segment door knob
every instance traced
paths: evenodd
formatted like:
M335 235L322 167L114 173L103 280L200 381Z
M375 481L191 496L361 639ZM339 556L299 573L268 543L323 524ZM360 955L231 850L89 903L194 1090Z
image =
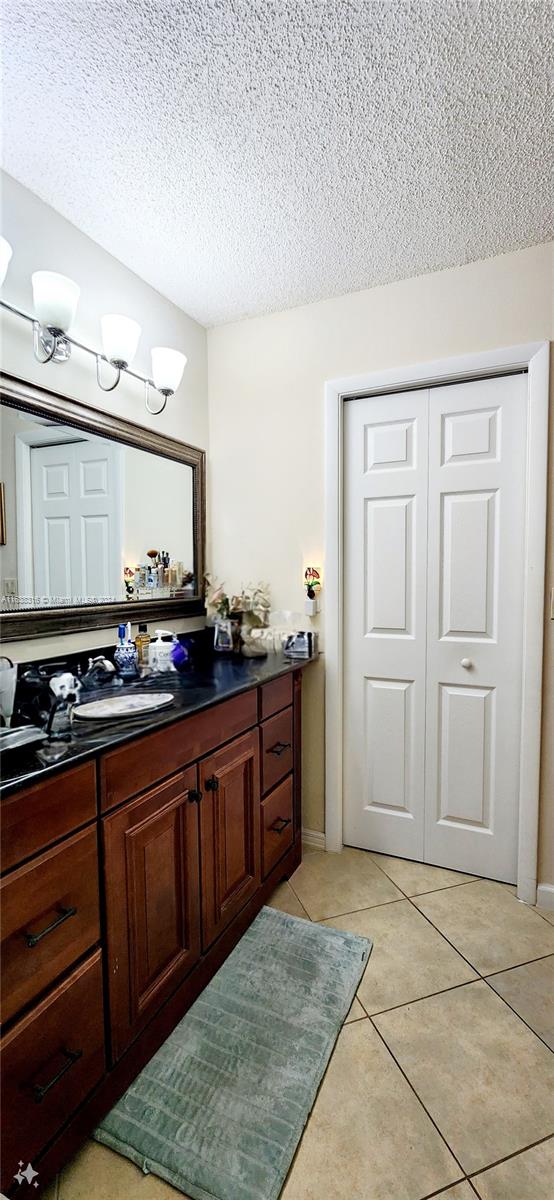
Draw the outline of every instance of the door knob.
M473 664L472 660L468 658L462 658L460 664L463 668L468 670L472 668Z

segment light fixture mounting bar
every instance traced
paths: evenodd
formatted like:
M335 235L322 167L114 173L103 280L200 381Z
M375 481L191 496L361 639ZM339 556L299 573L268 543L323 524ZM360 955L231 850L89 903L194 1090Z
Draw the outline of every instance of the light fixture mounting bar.
M98 369L100 361L113 366L104 354L81 342L67 333L58 334L57 331L47 330L54 338L54 348L51 354L45 360L37 359L44 362L53 361L57 338L74 347L91 356L96 360L97 372L97 377L99 381ZM150 388L157 390L152 379L126 366L119 366L115 367L119 372L117 383L121 374L126 374L143 384L145 389L145 402L147 410L153 415L159 415L165 408L168 397L172 392L160 392L163 398L163 405L155 410L149 406L149 394ZM3 299L0 299L0 307L31 324L31 326L40 328L40 324L34 316ZM114 388L106 388L100 383L101 390L110 391Z

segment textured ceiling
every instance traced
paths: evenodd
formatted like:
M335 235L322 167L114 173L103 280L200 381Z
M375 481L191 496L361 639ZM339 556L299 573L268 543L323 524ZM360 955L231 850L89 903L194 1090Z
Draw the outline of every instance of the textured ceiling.
M290 306L457 264L553 237L552 172L553 5L550 0L210 0L48 0L6 0L3 31L4 166L14 176L169 298L206 325Z

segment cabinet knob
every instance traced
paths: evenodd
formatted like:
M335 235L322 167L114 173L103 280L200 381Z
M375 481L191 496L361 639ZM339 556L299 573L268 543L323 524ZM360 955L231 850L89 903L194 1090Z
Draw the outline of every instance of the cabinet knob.
M202 792L198 790L194 789L189 789L188 796L189 802L199 804L202 799Z
M217 791L219 787L219 781L215 775L214 775L205 781L205 787L207 791Z
M473 667L473 663L471 659L465 657L461 659L460 664L464 669L468 670Z

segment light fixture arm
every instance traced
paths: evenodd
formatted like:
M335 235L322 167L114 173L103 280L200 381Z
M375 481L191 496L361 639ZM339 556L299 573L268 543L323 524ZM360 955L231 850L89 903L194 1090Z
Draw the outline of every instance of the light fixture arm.
M168 396L174 393L170 392L165 392L161 393L163 397L163 403L161 407L157 409L152 409L149 402L150 394L150 387L154 386L151 380L145 379L145 405L148 412L152 415L158 415L162 413L166 407Z
M103 385L101 378L101 363L107 361L104 356L103 356L98 353L96 355L96 370L98 386L105 392L111 392L117 387L120 381L122 368L120 365L113 363L111 364L114 368L116 372L116 376L114 382L110 385Z
M3 299L0 299L0 307L32 325L33 335L33 350L38 362L44 365L55 360L57 354L60 362L69 356L71 346L94 357L96 361L97 383L104 392L113 391L120 381L122 373L126 374L142 383L145 389L145 402L147 410L151 415L159 415L165 410L168 397L174 392L164 389L156 389L152 380L133 370L127 365L117 363L111 364L117 371L117 377L113 385L105 386L101 381L101 362L110 362L104 355L66 333L42 327L35 317ZM153 409L150 404L150 388L158 392L163 399L163 404L157 409Z
M33 330L33 350L36 360L43 366L54 359L58 344L58 339L57 335L42 327L38 321L33 320L32 326Z

